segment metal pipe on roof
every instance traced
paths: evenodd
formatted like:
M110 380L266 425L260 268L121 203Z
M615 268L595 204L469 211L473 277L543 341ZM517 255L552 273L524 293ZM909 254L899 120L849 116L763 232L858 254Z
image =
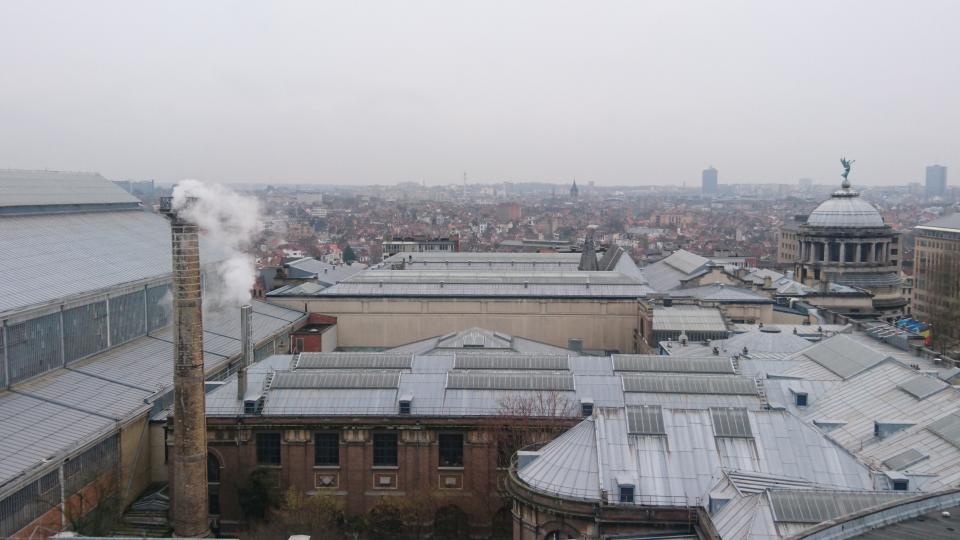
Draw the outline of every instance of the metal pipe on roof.
M253 354L254 348L252 326L252 306L248 304L240 307L241 317L241 340L242 352L237 373L238 388L237 389L237 396L238 400L243 401L247 390L247 367L253 363Z

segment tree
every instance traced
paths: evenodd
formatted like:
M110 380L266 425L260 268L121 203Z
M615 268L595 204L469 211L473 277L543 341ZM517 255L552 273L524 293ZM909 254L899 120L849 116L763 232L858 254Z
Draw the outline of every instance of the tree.
M244 515L253 520L263 520L271 506L277 501L274 492L275 482L271 482L271 475L269 470L259 469L250 473L246 483L238 489L239 504Z
M498 465L503 467L508 466L511 458L515 452L528 445L548 442L561 432L569 428L576 416L577 404L563 393L556 391L535 391L507 395L499 400L498 415L505 418L495 431L498 456Z
M342 259L345 264L350 264L356 261L357 258L352 248L348 243L342 250Z

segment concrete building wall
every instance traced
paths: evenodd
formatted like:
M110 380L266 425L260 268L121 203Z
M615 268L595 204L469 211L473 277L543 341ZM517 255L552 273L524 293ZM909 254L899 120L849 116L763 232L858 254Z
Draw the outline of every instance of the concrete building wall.
M141 416L120 429L119 447L120 453L120 491L124 508L134 501L148 486L151 482L151 460L149 422L146 414Z
M300 309L306 304L308 311L337 317L337 344L343 347L365 346L391 347L475 326L516 335L557 346L566 347L570 338L584 338L584 348L634 352L634 332L638 326L637 301L596 299L577 300L452 299L401 298L397 299L287 299L277 299L274 303Z

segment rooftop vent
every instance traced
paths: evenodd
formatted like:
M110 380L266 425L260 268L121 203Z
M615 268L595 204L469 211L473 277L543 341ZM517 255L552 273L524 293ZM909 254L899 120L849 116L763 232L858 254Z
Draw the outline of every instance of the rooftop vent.
M876 420L874 423L874 438L882 439L890 435L913 426L914 422L907 420Z
M583 417L589 417L593 415L594 409L594 401L590 398L585 398L581 400L581 413Z

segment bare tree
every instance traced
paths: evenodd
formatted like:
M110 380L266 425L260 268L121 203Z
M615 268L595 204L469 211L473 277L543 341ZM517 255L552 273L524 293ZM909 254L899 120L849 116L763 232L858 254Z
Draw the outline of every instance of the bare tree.
M577 403L560 391L531 391L507 395L499 400L498 414L500 421L494 431L497 446L499 466L507 466L511 457L517 450L532 444L548 442L570 427L576 417Z

